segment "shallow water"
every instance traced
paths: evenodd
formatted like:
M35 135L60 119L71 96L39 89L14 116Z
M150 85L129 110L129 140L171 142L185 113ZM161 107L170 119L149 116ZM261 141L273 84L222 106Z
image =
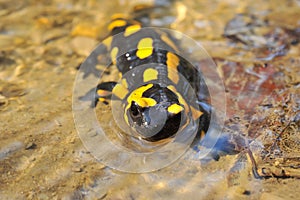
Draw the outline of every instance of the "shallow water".
M190 150L176 162L165 168L155 172L140 174L123 173L107 167L100 163L86 150L78 136L74 125L72 111L72 98L73 86L78 67L107 33L106 27L111 15L117 12L128 12L139 2L119 1L93 1L79 2L70 0L56 1L39 1L29 0L21 2L0 1L0 185L0 199L186 199L294 199L299 196L299 186L300 147L299 128L300 98L299 94L300 72L299 33L300 5L299 1L266 1L262 2L246 1L182 1L171 4L169 11L155 14L152 24L175 29L193 38L202 44L217 64L219 72L224 80L227 97L227 129L254 140L249 144L255 155L259 170L265 170L267 175L272 174L279 177L262 180L254 179L251 173L251 164L243 154L221 156L219 161L207 160L199 161L197 152Z

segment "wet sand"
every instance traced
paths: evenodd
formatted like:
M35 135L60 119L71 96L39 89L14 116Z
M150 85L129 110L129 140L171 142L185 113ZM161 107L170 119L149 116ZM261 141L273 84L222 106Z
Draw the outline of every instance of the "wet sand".
M300 54L299 49L300 33L299 29L300 9L300 1L213 1L209 4L205 1L185 1L173 4L168 13L169 18L157 21L158 25L166 25L171 20L171 28L182 32L201 43L215 61L225 84L227 99L227 127L235 132L253 140L250 145L255 155L259 171L274 178L259 180L252 177L251 164L243 154L221 156L220 161L200 162L195 151L189 150L186 155L168 167L155 172L143 174L131 174L119 172L102 165L86 150L78 136L74 124L72 112L72 98L73 86L78 67L107 33L106 26L112 14L118 12L129 12L134 3L125 1L88 1L79 3L69 0L48 2L31 0L19 2L7 1L0 2L0 168L0 199L172 199L296 199L299 195L300 137L299 133L300 119ZM239 166L238 172L233 171L235 166Z

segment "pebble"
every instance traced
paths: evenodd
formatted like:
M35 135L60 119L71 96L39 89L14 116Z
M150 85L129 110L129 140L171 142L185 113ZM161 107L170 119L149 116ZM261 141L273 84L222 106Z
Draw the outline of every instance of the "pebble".
M6 97L6 98L17 97L22 96L26 94L26 91L22 88L21 84L13 84L15 83L1 81L0 90L2 94L0 94Z
M30 142L26 145L25 150L34 149L36 146L36 144L32 142Z
M76 172L82 172L82 168L80 167L75 167L71 169L73 170L71 171Z
M4 95L3 97L0 93L0 110L4 108L8 105L9 101L8 100Z
M242 194L246 195L250 195L251 193L251 191L249 190L244 190Z
M14 77L18 77L24 73L25 73L26 67L22 62L21 64L17 65L17 67L15 69L14 73Z

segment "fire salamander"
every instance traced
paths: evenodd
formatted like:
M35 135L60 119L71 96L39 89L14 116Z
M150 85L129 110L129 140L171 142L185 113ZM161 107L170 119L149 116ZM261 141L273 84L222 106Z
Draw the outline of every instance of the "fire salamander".
M113 81L103 82L97 85L96 92L95 107L99 102L104 102L114 96L123 103L122 104L124 121L139 134L141 138L147 141L154 142L173 137L178 131L181 125L187 122L186 114L192 116L192 120L199 120L199 129L198 134L199 138L203 136L208 129L210 118L209 93L201 74L196 68L185 59L178 54L181 50L179 44L179 40L168 33L154 28L143 30L143 23L135 19L129 19L119 14L113 16L108 28L110 32L110 36L101 44L109 56L110 62L117 67L121 78L119 83ZM189 99L190 91L185 89L188 83L196 94L196 99ZM140 67L150 63L155 64L150 67Z

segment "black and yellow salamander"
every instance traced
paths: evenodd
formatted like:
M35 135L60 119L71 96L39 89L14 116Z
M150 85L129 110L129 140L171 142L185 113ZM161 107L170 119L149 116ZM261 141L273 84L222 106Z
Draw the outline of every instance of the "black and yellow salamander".
M119 83L114 81L102 82L97 85L93 106L100 102L106 102L111 98L122 102L123 115L125 123L139 134L139 137L147 141L154 142L175 136L180 128L190 121L187 116L189 115L192 120L199 121L198 136L202 137L208 129L210 121L211 112L209 102L209 93L201 73L187 60L181 55L180 40L169 33L169 32L154 28L143 28L144 24L136 19L130 19L119 14L113 16L108 28L111 35L102 42L102 50L107 52L109 63L116 66L121 77ZM196 98L190 98L192 92ZM86 72L86 76L96 71L92 72Z

